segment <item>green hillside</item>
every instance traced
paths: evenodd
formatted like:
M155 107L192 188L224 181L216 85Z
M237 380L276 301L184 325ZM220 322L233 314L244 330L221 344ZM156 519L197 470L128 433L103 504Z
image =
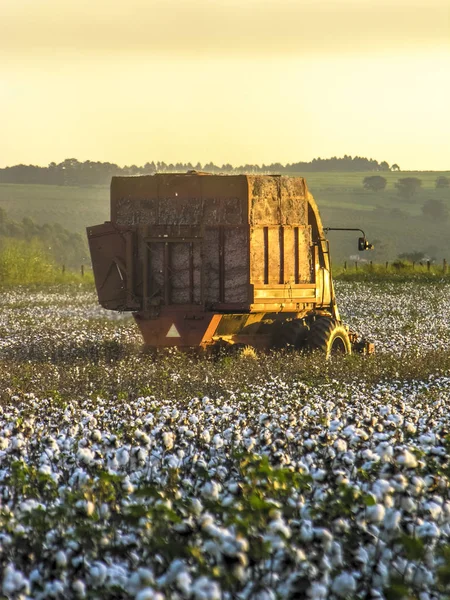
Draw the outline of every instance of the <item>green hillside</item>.
M364 177L373 176L373 172L361 172L341 173L306 173L308 185L318 203L325 227L360 227L365 231L369 240L375 242L376 248L374 252L362 254L361 258L381 262L395 260L399 253L421 251L438 260L445 258L450 259L450 237L448 233L450 220L443 219L435 220L424 218L421 208L426 201L431 199L442 201L450 212L450 188L435 189L436 178L443 175L450 178L450 172L384 172L379 174L387 179L386 189L380 192L365 191L362 184ZM109 214L109 186L76 187L71 186L0 184L0 207L6 210L9 219L21 221L25 216L40 224L57 222L70 231L84 234L85 227L108 220ZM355 234L329 232L334 263L352 259L357 255ZM417 177L422 181L422 186L414 196L407 200L399 196L395 184L400 178Z

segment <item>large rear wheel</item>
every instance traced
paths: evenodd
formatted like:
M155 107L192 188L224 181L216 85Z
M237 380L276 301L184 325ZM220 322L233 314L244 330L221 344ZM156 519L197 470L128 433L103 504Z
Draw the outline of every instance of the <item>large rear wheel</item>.
M308 347L313 351L319 351L324 354L328 358L333 355L350 355L352 350L347 328L335 320L329 317L319 317L311 326L308 338Z

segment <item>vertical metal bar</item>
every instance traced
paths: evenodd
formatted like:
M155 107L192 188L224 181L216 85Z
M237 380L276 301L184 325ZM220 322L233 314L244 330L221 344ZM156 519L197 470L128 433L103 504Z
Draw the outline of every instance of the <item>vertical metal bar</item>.
M224 229L221 225L219 228L219 302L225 302L225 233Z
M164 292L164 301L165 305L170 305L170 244L167 242L164 243L163 266Z
M194 245L192 241L189 245L189 300L190 304L194 304Z
M264 253L264 284L268 284L269 282L269 234L268 227L264 227L263 229L264 247L263 249Z
M294 231L294 279L296 285L300 282L299 265L299 228L295 226Z
M143 248L143 306L143 310L146 311L148 307L149 281L149 271L150 267L149 254L149 250L148 243L144 241Z
M133 246L134 238L132 232L128 232L125 237L126 245L126 274L127 278L126 283L126 294L127 302L128 306L132 306L133 302L134 290L134 275Z
M279 254L280 258L279 267L279 281L280 285L285 283L284 278L284 266L285 262L284 251L284 230L283 226L280 226L279 231Z

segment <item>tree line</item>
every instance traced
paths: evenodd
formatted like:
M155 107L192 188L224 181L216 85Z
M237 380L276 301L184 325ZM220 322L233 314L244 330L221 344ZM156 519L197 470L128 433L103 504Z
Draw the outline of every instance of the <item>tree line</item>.
M436 221L448 221L449 213L447 206L442 200L436 199L429 199L421 206L422 215L426 218L430 218ZM410 201L422 187L422 180L415 177L405 177L398 180L394 185L397 191L398 196L404 201ZM363 186L366 190L374 192L382 192L386 187L387 183L387 179L379 175L368 176L363 179ZM438 176L435 181L435 189L450 189L450 178L443 176Z
M182 163L148 162L141 166L134 165L121 167L114 163L88 160L81 162L74 158L66 159L60 163L51 162L47 167L21 164L0 169L0 183L68 185L108 185L112 176L120 175L124 176L151 175L157 172L184 172L192 170L220 173L236 174L243 173L293 173L338 171L337 172L397 171L401 168L396 164L391 166L385 161L379 162L375 160L357 156L353 157L346 155L340 158L334 157L326 159L316 158L309 162L299 162L283 164L279 163L274 163L267 165L247 164L236 167L230 164L217 165L212 162L202 164Z
M20 240L27 243L36 242L40 244L43 254L47 256L57 264L64 264L71 268L78 268L80 264L84 263L89 260L88 255L87 243L84 237L77 233L73 233L65 229L58 223L40 225L36 223L29 217L24 217L21 222L14 221L9 219L5 210L0 207L0 239L3 243L6 240Z

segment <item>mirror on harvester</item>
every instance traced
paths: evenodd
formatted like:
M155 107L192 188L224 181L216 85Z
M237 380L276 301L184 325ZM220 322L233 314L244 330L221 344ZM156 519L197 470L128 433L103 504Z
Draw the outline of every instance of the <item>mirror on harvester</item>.
M373 244L371 244L367 241L365 237L359 237L358 240L358 250L360 251L369 250L373 250L374 248Z

